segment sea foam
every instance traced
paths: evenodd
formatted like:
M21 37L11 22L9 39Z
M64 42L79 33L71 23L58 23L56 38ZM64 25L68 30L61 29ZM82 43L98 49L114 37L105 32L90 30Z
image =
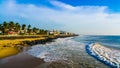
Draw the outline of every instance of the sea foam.
M97 43L92 43L88 45L86 45L86 49L87 53L95 58L100 61L109 66L113 68L120 68L120 51L115 49L109 48L101 45Z
M44 61L48 62L62 60L70 62L70 60L68 60L68 57L71 57L71 53L68 53L73 51L76 50L82 51L81 47L82 48L84 46L79 46L84 44L71 40L72 37L68 38L60 38L55 40L55 42L49 43L43 45L43 44L32 46L32 48L31 49L27 51L27 53L34 56L38 58L44 59Z

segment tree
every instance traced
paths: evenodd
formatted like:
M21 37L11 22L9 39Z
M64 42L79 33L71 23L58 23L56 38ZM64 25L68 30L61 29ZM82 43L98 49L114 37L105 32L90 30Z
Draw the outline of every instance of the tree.
M39 29L39 34L47 34L48 31L43 29Z
M0 31L4 30L3 29L3 27L1 23L0 25Z
M4 20L2 30L3 34L7 34L6 33L9 28L9 24L5 21Z
M13 21L10 21L9 26L9 27L12 31L15 27L15 25Z
M16 32L20 31L21 26L19 25L21 24L17 23L15 25L15 31L18 31Z
M38 28L34 27L33 30L34 33L36 33L36 29Z
M21 34L25 34L26 32L26 25L24 24L22 24L22 30Z
M0 30L2 30L2 24L0 24Z
M32 28L31 27L31 25L28 25L28 29Z
M22 30L25 30L26 29L26 25L24 23L22 26Z
M38 28L34 27L33 30L34 33L37 34L39 30Z
M32 30L31 29L31 25L28 25L27 30L28 33L30 34Z

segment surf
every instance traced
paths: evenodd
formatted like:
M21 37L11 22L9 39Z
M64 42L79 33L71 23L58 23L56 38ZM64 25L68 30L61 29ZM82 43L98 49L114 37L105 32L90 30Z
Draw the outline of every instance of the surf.
M87 45L86 46L86 51L87 53L101 62L113 68L120 68L120 51L115 49L109 48L101 45L97 43L91 43Z

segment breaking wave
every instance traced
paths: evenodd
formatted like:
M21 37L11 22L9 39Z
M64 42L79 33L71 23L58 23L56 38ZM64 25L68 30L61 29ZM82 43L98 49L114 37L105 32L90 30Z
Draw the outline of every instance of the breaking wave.
M113 68L120 68L120 50L118 50L111 48L106 47L101 45L97 43L92 43L88 45L86 45L86 49L87 53L95 58L105 64Z
M55 41L55 42L50 43L42 45L42 44L31 47L33 48L31 49L26 53L30 53L29 54L39 58L45 59L43 60L47 62L61 60L65 60L65 61L69 59L67 58L71 56L71 53L68 53L74 51L74 50L78 51L76 50L82 51L83 46L84 45L80 43L75 41L71 40L72 37L68 38L60 38L56 40Z
M33 46L32 47L31 49L27 51L27 53L33 56L44 60L45 62L44 64L39 66L38 68L49 68L49 66L50 64L55 62L57 63L61 62L59 63L63 63L68 64L65 66L69 65L69 67L64 67L67 68L97 68L95 67L102 68L108 68L108 67L95 59L87 54L85 48L85 46L87 43L86 44L79 41L75 41L74 39L76 38L72 38L72 37L70 38L59 38L55 40L56 41L50 43L37 45ZM45 67L40 67L42 66L47 66ZM90 62L92 63L89 63Z

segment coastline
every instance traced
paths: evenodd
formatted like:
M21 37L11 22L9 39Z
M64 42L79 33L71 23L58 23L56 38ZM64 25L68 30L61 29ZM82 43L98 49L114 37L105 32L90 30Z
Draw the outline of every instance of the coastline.
M91 43L88 45L86 45L86 52L93 57L99 61L113 68L119 68L120 67L119 64L120 66L119 59L116 59L117 57L116 58L115 53L112 53L114 50L110 48L103 46L97 43ZM117 50L114 51L117 52ZM119 51L118 50L118 52L119 52ZM111 56L111 54L112 54L112 55ZM115 57L115 58L114 59L114 57Z
M38 44L45 44L45 43L53 41L54 39L68 37L72 37L77 35L66 35L52 36L45 36L47 35L43 36L35 35L33 36L0 36L0 59L1 59L11 56L15 55L21 52L22 49L23 51L23 47L32 46Z
M37 58L30 55L25 52L20 52L19 54L12 56L4 58L0 60L0 68L34 68L41 64L46 63L41 59Z

